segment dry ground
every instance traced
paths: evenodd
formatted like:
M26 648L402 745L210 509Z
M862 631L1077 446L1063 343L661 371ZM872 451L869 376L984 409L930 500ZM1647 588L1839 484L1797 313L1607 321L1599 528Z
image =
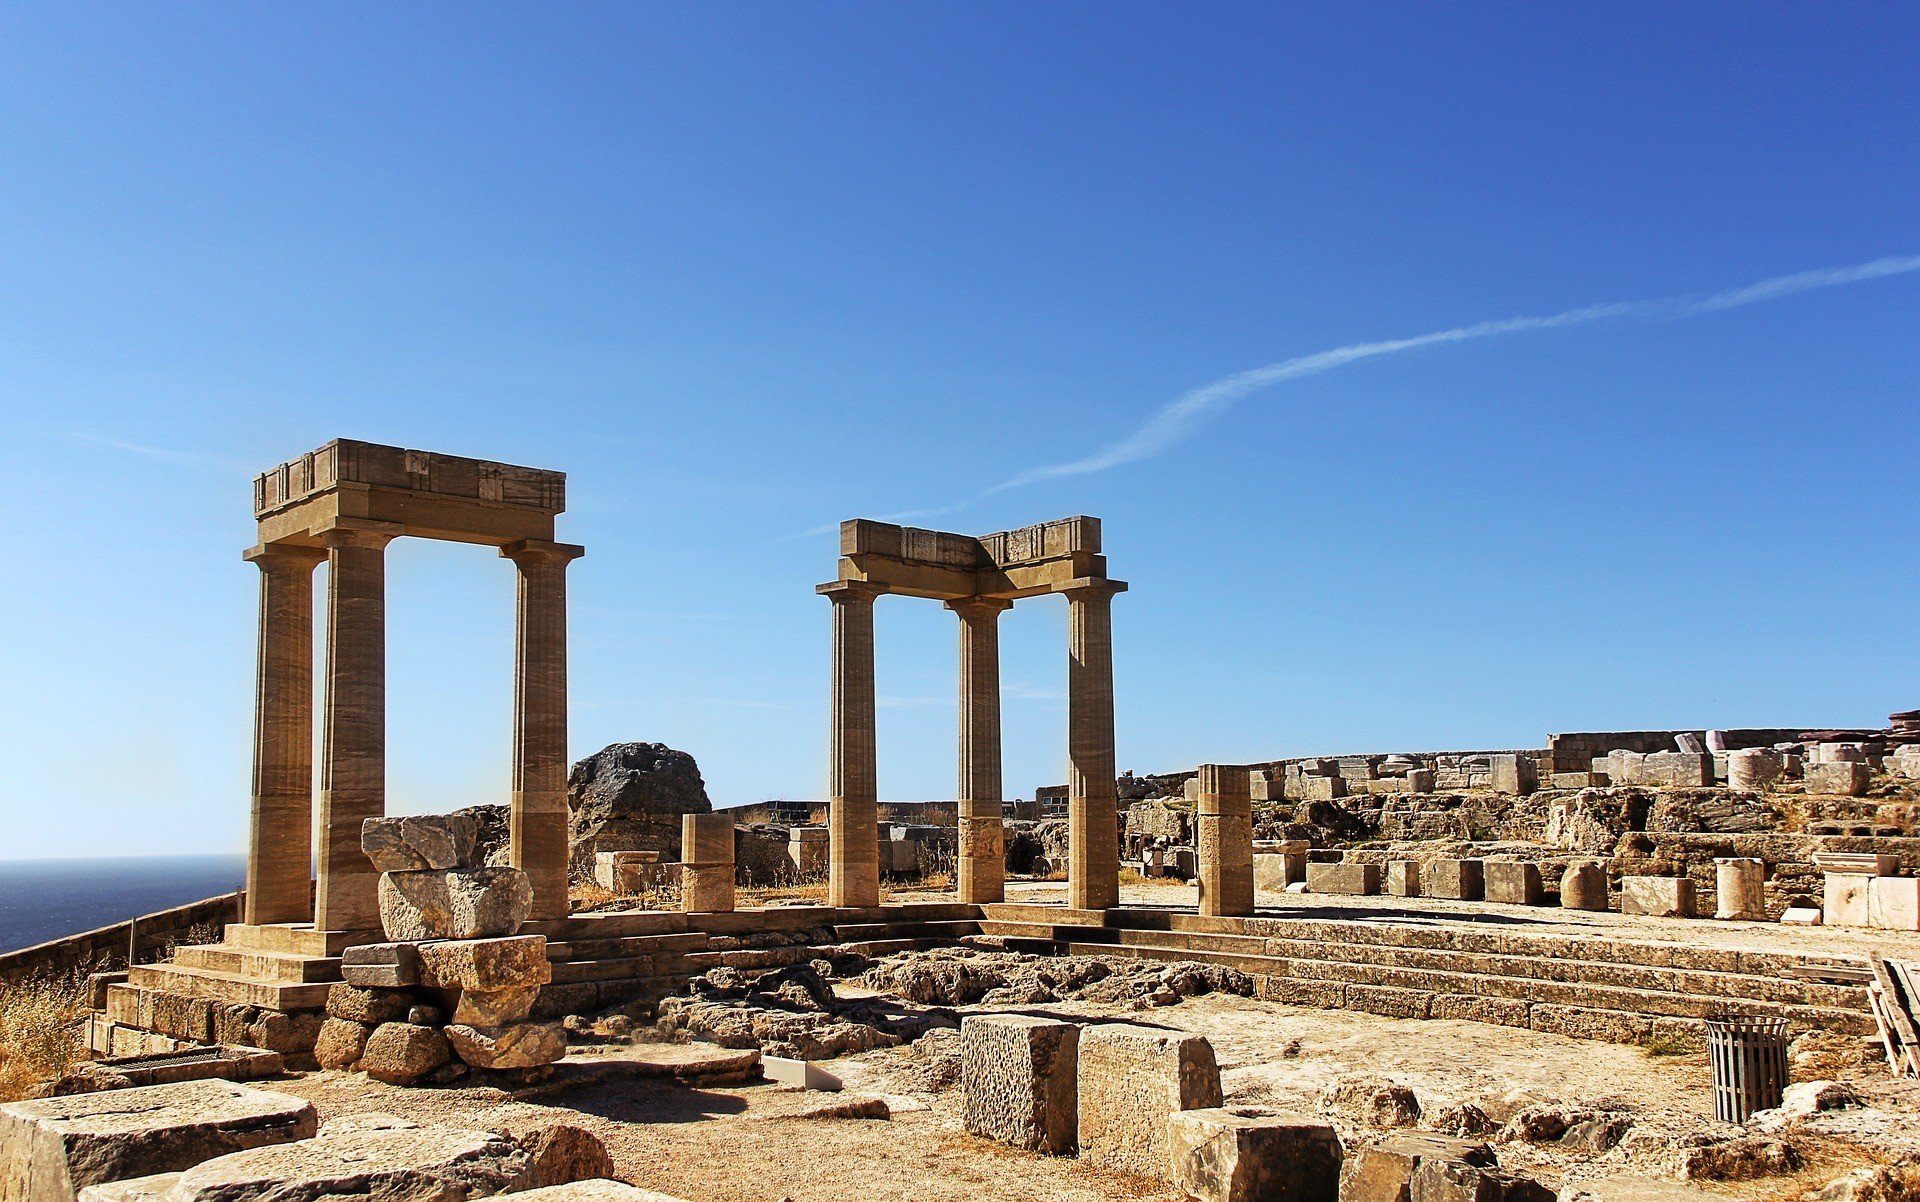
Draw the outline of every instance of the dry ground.
M704 1202L829 1202L1004 1202L1176 1197L1151 1183L1092 1170L1074 1161L1017 1152L967 1136L960 1127L958 1088L926 1092L920 1070L925 1062L907 1049L885 1049L827 1064L855 1091L891 1096L896 1114L887 1121L782 1117L799 1098L775 1086L693 1090L649 1079L598 1085L522 1103L491 1090L405 1090L338 1073L311 1074L283 1087L313 1099L327 1117L377 1108L421 1119L522 1131L548 1122L573 1121L605 1139L623 1176L645 1187ZM1142 1013L1082 1004L1048 1006L1046 1013L1152 1022L1205 1033L1218 1051L1228 1103L1312 1111L1327 1085L1355 1076L1410 1085L1429 1112L1449 1103L1472 1101L1499 1117L1529 1102L1599 1103L1632 1111L1639 1130L1670 1136L1713 1128L1704 1057L1651 1057L1639 1049L1464 1022L1400 1020L1355 1013L1306 1010L1229 996L1210 996ZM1792 1178L1709 1187L1684 1186L1657 1179L1662 1169L1642 1153L1615 1152L1597 1161L1519 1144L1501 1146L1501 1160L1557 1186L1578 1185L1600 1201L1792 1198L1876 1157L1841 1138L1796 1134L1809 1168ZM1870 1100L1902 1111L1897 1121L1913 1130L1920 1085L1894 1082L1873 1068ZM1342 1119L1339 1126L1351 1146L1382 1135Z

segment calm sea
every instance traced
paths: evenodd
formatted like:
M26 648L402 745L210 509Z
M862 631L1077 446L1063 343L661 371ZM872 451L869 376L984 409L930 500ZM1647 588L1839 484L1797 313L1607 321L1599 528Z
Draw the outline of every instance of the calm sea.
M8 951L236 890L244 883L245 859L243 855L174 856L0 861L0 951Z

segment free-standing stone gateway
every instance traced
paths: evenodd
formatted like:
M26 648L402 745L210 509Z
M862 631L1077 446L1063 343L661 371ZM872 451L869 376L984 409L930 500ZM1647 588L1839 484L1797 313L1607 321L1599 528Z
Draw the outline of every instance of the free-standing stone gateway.
M1080 516L979 537L912 528L859 519L842 522L838 578L817 588L833 605L829 828L829 905L876 905L879 885L873 617L876 599L893 594L941 600L961 619L960 740L961 902L984 903L1002 899L1001 874L992 867L1004 853L1001 805L997 619L1015 600L1050 594L1063 595L1069 603L1068 736L1069 905L1084 909L1108 908L1118 903L1119 836L1114 746L1111 599L1127 585L1107 577L1098 519Z
M253 804L246 897L248 925L312 923L317 934L365 935L380 928L376 867L362 847L362 824L385 815L385 550L393 538L418 537L490 545L515 564L517 587L510 861L528 874L534 918L565 918L567 874L565 566L584 549L554 541L556 516L566 508L562 473L338 439L255 477L253 503L259 542L246 556L262 571ZM326 646L317 848L313 839L311 689L314 673L312 570L327 564ZM309 901L308 855L319 865Z

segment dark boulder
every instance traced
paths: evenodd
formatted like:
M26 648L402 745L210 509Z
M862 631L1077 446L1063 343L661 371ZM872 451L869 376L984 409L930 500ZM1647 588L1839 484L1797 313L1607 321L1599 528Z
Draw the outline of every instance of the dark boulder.
M657 743L622 743L609 746L572 766L568 786L572 861L577 871L589 871L597 851L655 850L672 859L679 856L681 817L688 813L710 813L713 808L693 756Z

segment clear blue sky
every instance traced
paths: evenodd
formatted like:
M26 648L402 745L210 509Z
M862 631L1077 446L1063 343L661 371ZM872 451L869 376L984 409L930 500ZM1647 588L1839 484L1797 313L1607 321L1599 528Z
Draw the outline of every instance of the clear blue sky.
M979 533L1078 512L1103 517L1113 573L1134 586L1115 606L1120 764L1143 771L1313 752L1541 745L1548 730L1879 721L1920 702L1919 273L1898 271L1731 306L1697 300L1763 280L1920 254L1920 11L1909 5L1100 5L10 6L0 13L0 505L7 535L0 605L0 856L220 850L244 841L258 573L248 564L250 475L338 435L563 469L571 479L561 536L589 547L572 571L573 753L618 740L660 740L696 754L718 803L824 793L830 609L811 587L833 575L832 521L958 506L927 523ZM401 812L505 799L510 705L511 567L482 549L405 541L390 552L390 797ZM947 798L954 774L955 619L931 602L880 604L881 795ZM1064 779L1065 605L1035 600L1004 620L1007 794ZM1266 384L1129 444L1140 459L982 494L992 485L1121 444L1192 389L1301 355L1507 319L1668 298L1621 314L1408 349Z

